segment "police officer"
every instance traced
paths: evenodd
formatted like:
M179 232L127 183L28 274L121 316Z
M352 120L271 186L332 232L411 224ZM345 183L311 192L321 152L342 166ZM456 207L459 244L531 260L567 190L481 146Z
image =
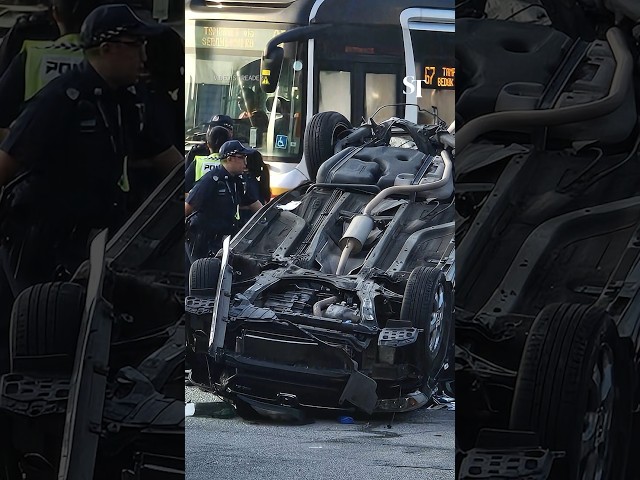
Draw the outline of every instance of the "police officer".
M185 172L185 188L188 193L191 190L196 182L202 178L204 174L215 166L220 165L220 161L218 152L221 146L230 139L230 134L228 130L220 125L207 130L207 146L209 150L209 155L194 155L193 161L189 165Z
M219 126L225 128L228 132L230 138L233 138L233 120L230 116L224 115L215 115L212 116L208 125L208 130Z
M223 127L229 132L228 138L229 140L234 138L233 133L233 120L228 115L213 115L208 123L202 124L207 126L207 129L205 133L205 143L194 145L189 151L185 157L185 170L190 166L196 155L201 155L205 156L209 154L209 150L206 144L206 139L213 128L218 127ZM201 133L197 133L196 135L201 135Z
M0 72L4 72L8 67L13 59L17 56L22 49L25 39L35 40L52 41L60 35L59 30L52 17L51 12L52 7L46 11L38 11L24 14L19 16L13 25L0 42ZM8 2L2 2L3 5Z
M149 124L134 85L143 68L145 37L156 33L160 27L145 24L125 5L106 5L96 9L86 18L81 30L81 39L86 59L76 68L47 85L30 101L14 123L8 137L0 146L0 186L6 186L0 208L0 268L11 288L10 294L14 296L29 285L64 277L65 271L72 272L86 256L88 238L93 230L108 227L112 233L126 219L125 198L130 188L127 171L129 157L150 158L158 173L165 174L183 162L183 158L169 140L154 136L154 126ZM6 291L0 293L0 305L7 305Z
M52 15L59 29L60 37L55 41L28 40L24 41L21 51L13 60L9 67L0 78L0 127L8 128L13 120L18 116L22 103L28 100L45 85L58 76L76 66L84 59L79 36L80 26L88 14L95 6L96 0L52 0Z
M256 151L246 147L236 140L231 140L222 145L219 153L221 165L213 168L196 184L187 197L185 204L185 214L188 218L186 243L187 251L191 261L216 253L222 247L222 240L225 235L234 235L237 231L240 218L240 206L247 206L252 213L257 212L262 205L258 199L245 192L243 183L240 176L246 169L247 156Z

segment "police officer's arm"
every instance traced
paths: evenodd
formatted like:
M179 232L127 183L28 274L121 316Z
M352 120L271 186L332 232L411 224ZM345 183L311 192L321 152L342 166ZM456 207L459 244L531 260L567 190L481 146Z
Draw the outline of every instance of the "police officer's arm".
M70 122L60 121L60 118L68 118L73 103L64 91L59 91L54 88L45 88L26 103L24 109L12 124L9 134L0 145L0 182L5 185L14 175L19 168L29 168L39 163L51 162L53 158L60 158L53 153L64 151L65 143L68 139L67 131Z
M197 183L189 193L185 201L185 216L188 216L198 210L203 203L206 195L207 185L207 179L203 179L203 181Z
M6 185L13 177L19 168L19 164L15 158L10 155L6 152L0 149L0 186Z
M20 112L20 107L23 102L25 94L25 68L26 56L24 52L13 59L7 70L0 77L0 104L3 108L0 108L0 128L6 129L10 126L11 122L17 118ZM0 134L0 141L4 138Z
M188 166L186 170L185 171L185 190L187 194L193 187L195 183L195 168L196 164L193 160Z

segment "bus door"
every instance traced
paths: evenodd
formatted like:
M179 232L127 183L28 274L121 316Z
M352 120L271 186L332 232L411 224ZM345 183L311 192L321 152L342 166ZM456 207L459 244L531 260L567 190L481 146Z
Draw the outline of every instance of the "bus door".
M359 125L363 118L367 120L383 105L398 104L401 100L401 88L404 69L402 64L397 62L380 63L380 59L370 59L373 61L347 62L323 61L319 62L318 74L316 111L339 111L355 125ZM392 106L385 109L379 113L384 117L397 116L398 107Z
M356 26L337 27L331 31L331 35L316 44L316 58L314 72L316 88L314 92L314 112L337 111L343 114L355 125L359 125L364 117L366 121L380 106L399 103L402 99L402 81L404 73L404 55L401 32L399 28L380 26L368 28ZM379 114L384 117L402 114L403 110L396 107L389 107Z

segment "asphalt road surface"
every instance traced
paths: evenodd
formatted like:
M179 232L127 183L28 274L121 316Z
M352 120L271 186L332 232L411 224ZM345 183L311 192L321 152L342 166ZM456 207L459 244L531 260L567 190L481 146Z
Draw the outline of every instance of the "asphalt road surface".
M240 418L187 417L186 422L185 451L186 452L186 480L209 480L213 478L240 480L330 480L353 479L381 480L402 478L408 480L453 480L455 468L454 455L454 443L455 411L422 409L408 414L396 414L390 427L391 414L367 419L356 419L356 424L342 424L335 418L326 417L305 425L283 425L267 421L263 422L247 421ZM201 402L215 402L215 398L193 388L187 388L186 399Z

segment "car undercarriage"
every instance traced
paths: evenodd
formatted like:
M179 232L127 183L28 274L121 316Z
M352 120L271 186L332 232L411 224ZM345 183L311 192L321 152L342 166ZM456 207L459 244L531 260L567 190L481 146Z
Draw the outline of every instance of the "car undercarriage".
M276 415L307 408L357 410L370 414L376 411L408 411L425 405L450 366L454 261L455 256L450 159L428 143L437 133L451 135L441 128L414 125L396 118L373 127L369 125L343 133L342 146L318 168L316 181L299 187L275 199L253 217L216 258L201 259L192 264L187 308L192 336L191 351L200 358L200 373L194 368L194 381L233 402ZM395 125L421 148L391 147L386 136ZM332 122L336 116L329 111L320 118ZM348 146L350 137L368 139Z

